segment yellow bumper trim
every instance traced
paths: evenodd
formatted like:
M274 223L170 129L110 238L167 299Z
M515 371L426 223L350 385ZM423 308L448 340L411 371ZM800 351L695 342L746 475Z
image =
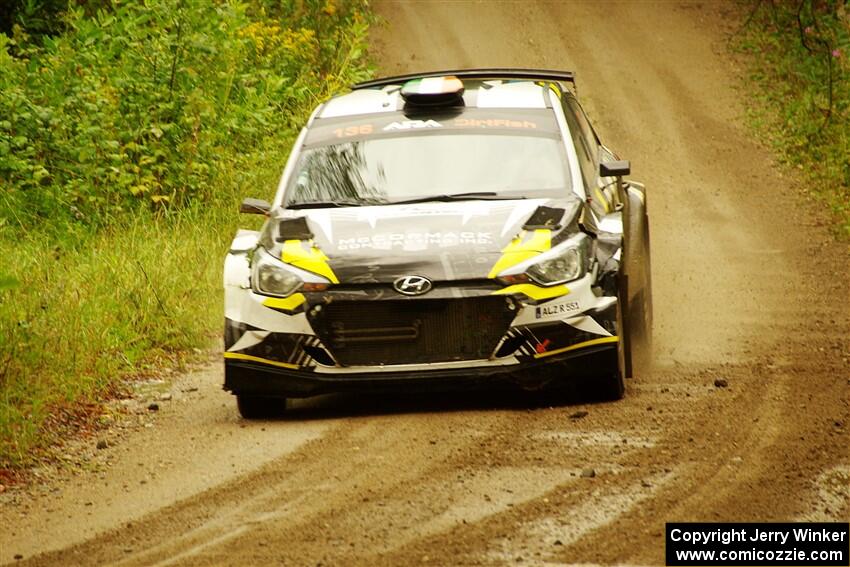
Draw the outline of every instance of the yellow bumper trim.
M541 353L537 353L533 356L536 358L540 358L554 355L587 347L603 344L614 343L618 342L619 337L615 336L603 337L586 341L551 351Z
M571 290L565 285L560 285L549 287L545 287L529 283L525 284L517 284L506 287L493 292L492 295L507 295L517 293L522 293L536 301L555 298L569 294Z
M229 352L224 352L224 358L228 359L244 360L253 362L257 362L274 366L291 369L299 369L299 366L294 364L276 361L275 361L241 353Z
M305 296L301 293L296 293L288 297L284 298L268 297L263 302L264 306L274 309L278 309L288 311L292 311L305 302Z

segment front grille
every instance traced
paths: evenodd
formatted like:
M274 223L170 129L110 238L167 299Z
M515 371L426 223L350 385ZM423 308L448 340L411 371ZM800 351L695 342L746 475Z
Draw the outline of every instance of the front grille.
M311 323L320 339L331 351L339 363L345 366L442 362L488 358L507 329L516 312L510 310L505 297L478 297L457 299L416 299L360 301L335 301L310 314Z

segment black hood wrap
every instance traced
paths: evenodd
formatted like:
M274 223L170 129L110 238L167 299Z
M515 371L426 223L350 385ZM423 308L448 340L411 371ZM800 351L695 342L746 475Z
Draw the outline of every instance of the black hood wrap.
M280 210L265 226L260 244L275 256L280 258L286 242L300 241L306 251L325 262L340 284L387 283L408 275L424 276L434 281L487 279L504 250L517 236L539 230L548 231L552 247L585 228L586 206L577 196L563 199L480 200L456 202L435 202L401 205L293 210Z

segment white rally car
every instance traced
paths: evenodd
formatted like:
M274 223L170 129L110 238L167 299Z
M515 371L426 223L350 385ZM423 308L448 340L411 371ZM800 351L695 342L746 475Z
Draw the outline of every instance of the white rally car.
M246 198L241 211L268 216L261 231L238 231L225 261L225 389L236 395L240 412L246 418L270 417L284 408L286 399L341 391L440 390L511 385L532 389L579 380L589 383L601 398L620 399L634 359L647 356L651 333L651 299L648 222L643 185L622 180L630 168L600 142L576 98L571 72L518 69L471 69L417 74L367 81L317 107L296 141L272 203Z

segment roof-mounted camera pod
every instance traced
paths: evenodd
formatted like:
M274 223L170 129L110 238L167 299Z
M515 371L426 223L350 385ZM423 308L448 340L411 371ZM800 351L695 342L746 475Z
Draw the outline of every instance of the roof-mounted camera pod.
M401 88L400 95L407 105L422 107L447 106L463 106L464 83L455 76L418 78L405 82Z

